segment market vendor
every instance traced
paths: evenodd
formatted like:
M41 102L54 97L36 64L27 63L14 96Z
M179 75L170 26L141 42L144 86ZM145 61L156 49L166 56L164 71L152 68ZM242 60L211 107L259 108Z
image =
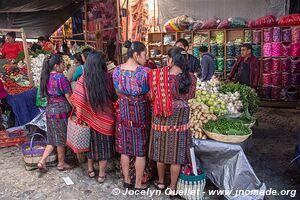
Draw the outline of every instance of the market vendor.
M21 43L15 41L16 37L16 33L14 32L8 32L6 36L6 41L7 41L3 46L1 52L2 56L7 60L11 60L16 59L20 52L23 51L23 47Z
M192 73L197 73L198 75L199 78L200 76L201 70L200 65L200 61L194 56L190 54L188 54L188 71ZM181 38L177 40L175 44L176 46L182 48L187 52L188 52L189 48L189 44L187 40L183 38Z
M208 53L208 47L204 46L201 46L199 52L200 50L201 62L201 73L200 80L203 81L209 81L212 77L214 74L216 66L214 56L212 54Z
M47 41L45 37L42 36L38 38L38 43L42 48L44 51L48 51L52 53L56 53L54 51L54 46L48 39Z
M241 48L241 56L237 61L233 67L230 74L229 79L251 87L255 89L257 89L259 78L259 62L257 58L252 54L252 46L249 44L243 44Z

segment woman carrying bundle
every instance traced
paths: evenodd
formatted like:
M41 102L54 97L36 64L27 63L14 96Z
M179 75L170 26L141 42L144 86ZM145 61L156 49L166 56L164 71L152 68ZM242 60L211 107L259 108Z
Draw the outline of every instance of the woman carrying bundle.
M94 165L94 161L99 162L99 171L98 182L103 183L106 178L105 170L106 170L107 161L113 157L114 151L115 116L113 105L113 87L111 75L108 73L106 64L102 52L90 52L87 58L83 74L79 79L76 84L74 93L71 98L75 109L77 118L86 123L90 128L91 139L90 142L90 150L87 154L88 160L88 176L91 178L95 177Z

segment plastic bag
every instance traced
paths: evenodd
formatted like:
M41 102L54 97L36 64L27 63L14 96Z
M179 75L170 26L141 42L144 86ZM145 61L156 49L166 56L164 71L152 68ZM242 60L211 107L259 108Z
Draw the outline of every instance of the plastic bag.
M241 55L241 49L242 45L240 44L235 44L235 56L237 57Z
M273 32L272 33L273 29L271 28L266 29L262 30L264 31L263 35L264 37L264 41L265 43L269 43L272 42Z
M266 73L270 73L272 69L272 59L270 58L265 58L263 61L263 72Z
M217 66L217 70L220 71L224 71L224 59L222 58L217 58L217 62L216 60Z
M240 17L231 17L233 18L229 18L228 20L230 23L230 27L233 28L244 28L246 25L246 20Z
M218 47L216 43L211 43L210 48L210 53L214 56L216 57L218 54Z
M261 30L254 30L252 31L253 43L261 43Z
M279 100L281 96L281 87L272 86L274 87L272 87L271 98L275 100Z
M204 22L202 27L200 28L203 29L216 29L220 22L220 20L212 19Z
M300 83L300 74L298 73L294 73L296 74L292 74L291 77L291 85L296 86L298 86Z
M291 62L290 58L282 58L281 63L281 70L284 72L289 72L291 67Z
M292 42L295 43L299 43L300 41L300 27L293 27L291 31L292 31Z
M244 42L247 43L252 43L252 31L250 30L245 30L244 37Z
M220 31L216 33L216 42L219 44L224 44L225 39L225 35L223 31Z
M280 72L281 68L281 59L277 58L273 58L272 61L272 72Z
M235 47L234 43L228 42L226 47L227 49L227 57L230 58L234 58L235 56Z
M39 107L46 107L47 105L47 98L46 97L42 98L40 94L40 88L39 86L37 90L36 101L36 106Z
M291 54L291 45L289 44L290 45L282 44L282 56L290 56Z
M198 31L196 30L201 30L202 27L204 22L200 20L199 20L195 21L195 22L193 26L193 30Z
M255 22L255 20L251 20L247 22L247 27L251 28L255 27L256 20Z
M300 14L291 14L289 15L283 16L279 18L279 22L278 22L280 26L285 26L300 25Z
M193 49L193 55L197 58L199 59L200 55L199 46L194 46Z
M282 33L283 42L291 42L292 40L292 36L291 29L284 29L283 28Z
M273 30L273 42L281 42L281 28L279 27L274 27Z
M261 45L252 45L252 51L253 55L259 58L260 56L261 58Z
M266 16L259 18L255 21L255 27L269 27L276 26L277 22L276 21L276 17L272 15L267 15L269 16Z
M230 22L228 20L225 20L221 21L217 27L217 29L226 29L230 27Z
M291 82L290 83L291 78L291 74L288 72L283 72L282 75L282 85L285 86L289 86Z
M270 43L265 43L263 49L264 58L265 57L271 57L272 53L272 44Z
M263 73L263 84L264 86L268 86L272 85L272 82L271 73Z
M217 45L218 51L218 56L220 57L224 57L225 51L224 53L225 49L224 51L224 45Z
M227 71L231 71L233 66L234 66L235 62L235 59L227 59L226 68Z
M282 46L281 42L273 42L272 45L272 57L280 57L282 53Z
M272 73L271 72L272 85L275 86L281 86L282 82L281 77L282 79L281 74L282 73L276 72Z
M300 56L300 43L292 43L291 52L291 56L296 57Z
M193 18L189 17L185 15L181 15L183 16L174 17L176 18L171 19L165 23L164 27L166 32L182 31L187 30L191 30L193 26L194 22Z
M291 59L291 66L290 69L291 67L291 72L294 73L295 73L300 70L300 58L295 58Z

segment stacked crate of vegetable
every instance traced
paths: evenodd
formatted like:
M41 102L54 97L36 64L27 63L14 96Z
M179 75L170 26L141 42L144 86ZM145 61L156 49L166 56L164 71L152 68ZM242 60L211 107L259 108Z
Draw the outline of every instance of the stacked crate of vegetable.
M193 138L200 139L206 139L207 137L204 133L202 129L203 125L209 121L210 120L217 120L217 117L210 111L208 106L202 103L198 103L197 100L194 99L189 101L190 111L190 127L192 134Z

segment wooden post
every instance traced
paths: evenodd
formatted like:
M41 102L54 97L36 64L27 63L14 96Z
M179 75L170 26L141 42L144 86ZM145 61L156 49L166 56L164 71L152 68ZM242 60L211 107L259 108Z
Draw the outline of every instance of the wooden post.
M156 32L156 0L154 0L154 32Z
M120 0L116 0L117 13L117 17L118 33L118 40L116 41L121 41L121 29L120 31L121 27L120 18L121 17L120 12ZM122 53L122 48L120 45L120 52L121 52L119 56L118 57L118 63L122 62L121 61Z
M85 41L85 45L87 45L87 39L88 25L88 21L87 6L87 0L84 0L84 9L85 23L85 32L84 37Z
M127 12L126 17L126 40L128 40L128 39L129 33L128 35L129 29L129 9L128 11L129 4L129 0L125 0L126 2L126 14Z
M26 40L26 35L23 28L21 28L21 32L23 47L24 49L25 61L27 65L27 72L29 81L31 86L35 86L34 85L31 69L31 66L29 54Z

